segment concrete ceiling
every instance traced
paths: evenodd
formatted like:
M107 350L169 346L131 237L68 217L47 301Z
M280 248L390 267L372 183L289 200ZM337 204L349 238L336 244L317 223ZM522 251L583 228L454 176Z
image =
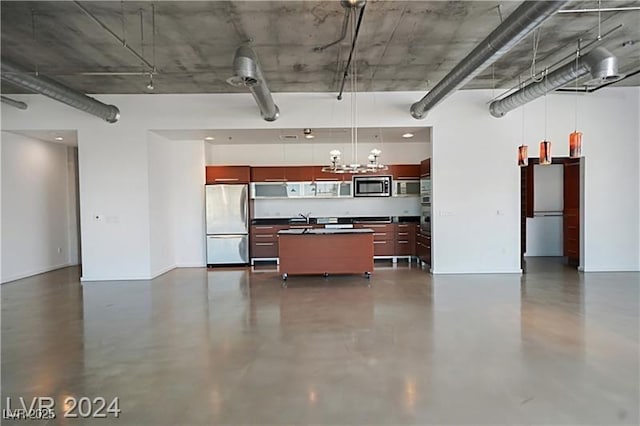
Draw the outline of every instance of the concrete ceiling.
M273 92L337 92L350 47L348 40L319 52L313 49L339 39L344 12L338 1L164 1L152 2L86 1L81 4L157 68L153 93L226 93L245 92L227 84L235 49L248 41L259 56L268 85ZM500 23L500 13L505 17L521 3L516 1L368 1L358 43L357 64L360 91L426 90L435 84ZM5 1L1 3L1 47L3 56L86 93L148 93L148 68L71 1ZM598 32L598 13L558 13L543 25L539 43L536 69L541 70L573 54L579 37L584 45L596 39ZM640 69L640 11L601 13L600 34L605 34L619 25L623 25L600 42L618 56L622 74ZM518 76L529 77L532 59L532 35L467 84L466 88L508 88L517 84ZM576 1L568 4L565 9L591 8L599 6L597 1ZM639 6L637 1L605 1L601 2L602 7ZM2 91L8 94L24 92L3 82ZM636 76L617 85L640 85L640 76ZM152 3L155 8L155 50L153 40Z

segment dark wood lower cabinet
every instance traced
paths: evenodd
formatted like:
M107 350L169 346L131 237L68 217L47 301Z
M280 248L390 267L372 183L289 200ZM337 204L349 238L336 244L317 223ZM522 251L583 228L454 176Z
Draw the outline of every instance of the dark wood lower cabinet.
M383 224L377 223L358 223L353 228L368 228L373 230L374 252L374 257L406 257L421 256L425 262L426 254L423 249L422 255L418 254L416 235L419 226L414 223ZM322 225L252 225L250 234L251 252L250 256L252 260L269 259L278 259L279 242L278 231L285 229L293 229L303 227L322 227ZM425 251L427 241L423 241Z

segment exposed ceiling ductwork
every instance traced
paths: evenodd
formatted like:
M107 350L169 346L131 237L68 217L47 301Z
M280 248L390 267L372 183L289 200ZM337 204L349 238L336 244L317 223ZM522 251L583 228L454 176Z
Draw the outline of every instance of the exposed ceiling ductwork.
M509 95L503 99L494 101L490 104L489 111L495 117L503 117L506 113L550 92L590 73L592 80L587 84L604 84L621 79L622 75L618 73L618 62L616 57L603 47L598 47L576 61L572 61L545 76L542 80L534 82Z
M279 110L277 106L274 102L263 75L255 53L252 49L246 46L241 46L236 50L233 65L233 69L234 75L226 80L230 84L237 87L245 86L249 88L261 112L262 118L267 121L275 121L279 116Z
M0 95L0 100L1 102L22 110L26 110L28 106L27 105L26 103L12 99L3 95L1 97Z
M55 81L43 75L34 75L34 73L2 57L1 62L1 78L19 87L51 98L80 110L96 116L110 123L116 123L120 116L120 111L116 106L105 104L95 99Z
M462 86L506 53L524 38L528 34L565 5L569 1L525 1L494 30L445 77L419 101L413 104L410 111L412 116L417 119L423 119L428 111L454 91Z

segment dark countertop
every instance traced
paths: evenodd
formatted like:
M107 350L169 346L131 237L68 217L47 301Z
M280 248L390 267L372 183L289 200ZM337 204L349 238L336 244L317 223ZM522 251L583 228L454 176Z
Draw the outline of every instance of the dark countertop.
M280 235L318 235L341 234L369 234L375 232L371 229L362 228L356 229L351 228L345 229L323 228L319 228L317 229L297 229L281 230L277 233Z
M363 223L419 223L419 216L398 216L394 217L384 216L369 216L367 217L336 217L337 221L332 223L344 224ZM263 218L261 219L253 219L251 222L252 225L305 225L306 223L302 218ZM309 224L318 224L318 218L310 218Z

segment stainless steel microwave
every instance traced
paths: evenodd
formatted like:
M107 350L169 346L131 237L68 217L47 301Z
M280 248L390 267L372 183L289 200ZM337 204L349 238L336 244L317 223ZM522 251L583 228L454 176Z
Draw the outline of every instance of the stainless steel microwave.
M392 180L392 176L356 176L352 179L354 183L353 188L354 197L387 197L391 196Z

